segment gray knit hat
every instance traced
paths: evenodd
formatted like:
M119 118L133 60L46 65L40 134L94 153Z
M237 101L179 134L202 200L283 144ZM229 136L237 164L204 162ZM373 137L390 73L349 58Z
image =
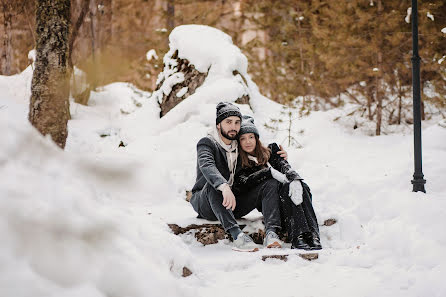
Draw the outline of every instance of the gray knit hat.
M216 124L218 124L226 118L232 116L236 116L242 119L242 115L239 108L231 103L227 102L221 102L217 105L216 110Z
M248 115L243 115L242 120L241 127L239 132L239 136L240 136L247 133L253 133L257 135L259 138L259 133L254 123L254 118Z

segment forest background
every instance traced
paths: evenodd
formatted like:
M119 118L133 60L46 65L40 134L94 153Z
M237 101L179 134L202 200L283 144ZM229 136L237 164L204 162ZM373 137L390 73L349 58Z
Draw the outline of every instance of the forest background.
M356 106L348 115L357 115L376 124L376 135L381 134L382 125L412 124L412 65L411 0L363 0L341 1L310 0L306 1L290 0L273 1L259 0L71 0L71 23L68 60L71 67L75 66L85 72L89 91L116 81L130 82L142 90L153 91L157 88L157 76L163 69L162 57L168 50L168 36L174 27L184 24L202 24L218 28L231 36L235 45L248 57L250 74L262 93L273 100L297 108L302 114L339 107L351 101ZM423 120L436 115L446 116L446 2L442 0L419 1L419 37L421 64L422 113ZM1 39L0 58L0 75L11 75L21 72L30 64L27 53L35 47L36 40L35 23L35 0L0 0L0 33ZM88 104L88 96L72 94L79 103Z

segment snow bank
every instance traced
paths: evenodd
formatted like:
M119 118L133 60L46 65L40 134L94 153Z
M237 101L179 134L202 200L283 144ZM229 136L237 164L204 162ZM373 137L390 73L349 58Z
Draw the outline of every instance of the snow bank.
M54 143L40 135L23 116L27 107L16 94L2 101L3 106L0 110L0 128L3 140L0 150L0 223L0 296L80 296L84 297L111 296L192 296L194 290L183 286L178 280L185 265L193 269L189 254L183 242L171 233L166 224L157 217L148 215L148 210L122 203L112 191L131 185L138 167L127 159L117 160L107 155L98 160L91 155L83 156L61 151ZM23 75L15 78L14 83L23 86L26 82Z

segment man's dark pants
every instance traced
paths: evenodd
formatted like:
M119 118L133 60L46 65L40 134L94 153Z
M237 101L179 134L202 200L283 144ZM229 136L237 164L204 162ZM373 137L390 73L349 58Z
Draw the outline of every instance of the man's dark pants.
M264 217L264 221L266 230L280 229L281 225L279 191L279 183L274 179L268 179L251 190L247 193L236 196L236 207L234 211L226 209L223 205L223 196L221 192L214 189L211 185L207 183L202 190L193 193L190 202L197 213L199 218L203 218L209 220L218 220L222 225L225 231L227 231L232 228L238 226L236 219L243 217L256 208L261 211Z

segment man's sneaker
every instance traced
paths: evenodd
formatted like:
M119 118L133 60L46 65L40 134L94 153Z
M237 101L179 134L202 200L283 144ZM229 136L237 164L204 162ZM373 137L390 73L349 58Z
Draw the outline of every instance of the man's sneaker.
M268 248L281 248L283 244L283 243L279 238L279 237L275 232L271 231L269 231L266 235L264 241L264 246Z
M242 232L237 236L237 239L233 241L234 246L234 250L250 252L254 252L259 250L257 244L255 244L251 237L246 234Z

